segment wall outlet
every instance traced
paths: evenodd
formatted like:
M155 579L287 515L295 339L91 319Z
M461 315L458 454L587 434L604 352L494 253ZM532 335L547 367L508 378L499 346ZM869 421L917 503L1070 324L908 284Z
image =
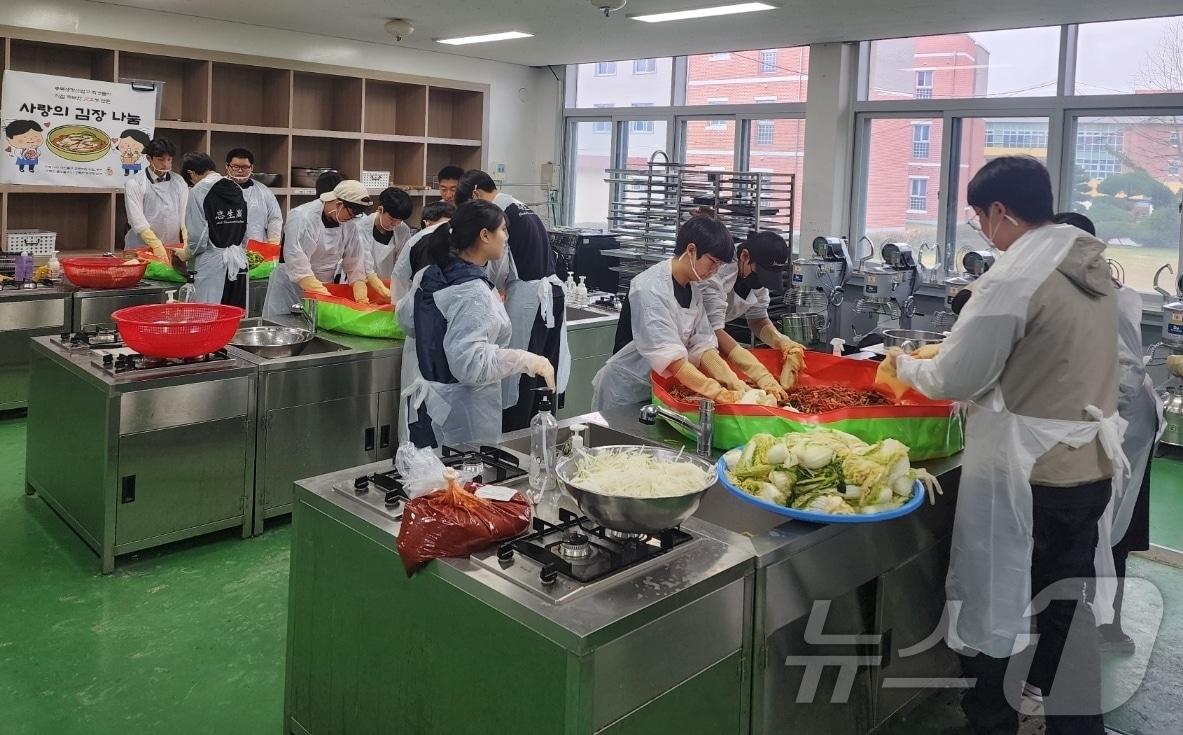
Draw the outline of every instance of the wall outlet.
M506 172L506 164L502 163L495 163L494 166L494 173L497 175L501 175L503 176Z

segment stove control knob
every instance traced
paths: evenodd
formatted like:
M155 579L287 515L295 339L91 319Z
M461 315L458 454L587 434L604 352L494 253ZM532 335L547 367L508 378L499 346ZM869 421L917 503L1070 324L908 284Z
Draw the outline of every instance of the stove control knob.
M108 353L103 355L102 359L102 363L104 367L111 367L114 361L114 356Z
M70 332L64 332L59 335L61 340L61 341L65 342L70 341L71 337L72 336Z
M514 550L512 544L507 543L500 546L497 551L497 557L500 562L511 562L514 556Z
M384 503L387 508L396 509L400 506L402 499L397 491L387 491L384 496Z
M355 493L361 495L368 493L369 489L369 480L367 476L363 476L355 479L353 484Z
M557 569L552 565L548 564L543 566L540 575L540 581L543 585L548 586L553 584L557 581L558 573Z

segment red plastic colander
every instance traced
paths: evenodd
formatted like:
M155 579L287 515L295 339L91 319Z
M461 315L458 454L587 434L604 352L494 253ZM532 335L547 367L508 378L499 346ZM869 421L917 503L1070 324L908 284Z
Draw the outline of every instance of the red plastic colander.
M123 288L136 285L143 277L148 264L144 260L128 261L113 257L75 257L61 259L63 274L71 283L80 288Z
M112 313L112 317L126 345L144 355L163 358L184 358L200 356L220 349L230 342L246 312L239 307L216 304L176 302L172 303L133 306L120 309Z

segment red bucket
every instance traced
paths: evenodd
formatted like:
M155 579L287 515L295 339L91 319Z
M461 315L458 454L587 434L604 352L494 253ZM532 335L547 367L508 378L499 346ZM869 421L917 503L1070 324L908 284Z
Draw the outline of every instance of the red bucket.
M165 358L184 358L201 356L222 348L230 342L245 314L244 308L217 304L177 302L126 307L113 312L112 317L126 345L143 355Z
M113 257L76 257L61 259L61 263L64 275L71 283L80 288L96 288L101 289L134 287L143 277L148 263L142 260L128 261Z

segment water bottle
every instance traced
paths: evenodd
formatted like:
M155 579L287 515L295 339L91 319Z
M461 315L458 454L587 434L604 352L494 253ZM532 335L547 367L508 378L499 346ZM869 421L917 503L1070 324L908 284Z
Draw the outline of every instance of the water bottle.
M542 392L539 401L539 411L532 419L530 425L531 447L531 460L528 497L532 503L537 504L542 500L543 496L557 488L557 479L555 474L556 458L557 423L552 413L552 401L549 390Z

